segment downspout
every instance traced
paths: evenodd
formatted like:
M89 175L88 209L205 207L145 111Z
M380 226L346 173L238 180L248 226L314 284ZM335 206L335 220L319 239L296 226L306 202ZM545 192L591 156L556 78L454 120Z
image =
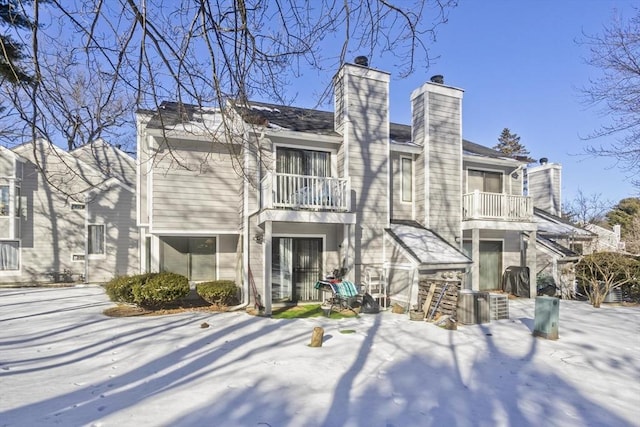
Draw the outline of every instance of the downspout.
M260 200L257 209L250 213L249 210L249 184L245 178L243 184L244 189L243 200L243 208L244 224L242 236L242 261L243 265L242 272L242 300L240 304L228 308L229 311L234 311L244 309L249 305L250 297L249 268L249 248L250 220L255 214L259 212ZM258 161L256 171L256 175L258 186L261 181L260 170L261 159L260 158L260 146L264 136L264 129L260 135L257 142L258 152ZM247 171L249 166L249 152L245 149L244 160L245 171ZM258 187L258 198L261 198L261 192Z
M89 264L88 237L89 210L89 202L90 200L89 193L85 193L84 198L85 207L84 230L84 283L87 284L89 283L89 269L88 262Z

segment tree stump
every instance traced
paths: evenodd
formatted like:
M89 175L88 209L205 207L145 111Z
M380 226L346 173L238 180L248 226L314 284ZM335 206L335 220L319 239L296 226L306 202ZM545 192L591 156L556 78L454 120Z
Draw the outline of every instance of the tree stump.
M325 330L321 327L314 327L312 335L311 342L309 345L311 347L320 347L322 346L324 331Z

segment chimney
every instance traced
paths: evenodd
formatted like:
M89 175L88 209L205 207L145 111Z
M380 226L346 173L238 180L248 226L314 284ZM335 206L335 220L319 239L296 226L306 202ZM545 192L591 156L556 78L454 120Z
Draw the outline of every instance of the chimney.
M352 270L356 283L361 280L361 266L381 263L382 249L386 243L380 230L389 227L390 215L390 198L384 203L371 203L370 194L387 194L389 190L389 91L390 73L367 67L368 59L363 56L358 58L352 63L344 63L333 80L335 95L335 107L334 111L335 131L343 136L342 153L342 160L337 166L338 176L348 177L350 181L350 190L348 196L356 213L356 226L350 226L348 232L353 251L345 265Z
M415 206L415 219L424 226L434 231L453 246L459 247L462 236L462 173L452 173L452 171L463 171L462 156L462 106L463 90L443 85L444 79L442 75L436 75L411 93L412 117L412 142L422 147L422 153L416 157L416 169L424 171L425 178L417 181L415 188L416 198L425 201Z
M357 56L354 61L355 64L358 65L365 67L367 67L369 66L368 62L368 58L365 56Z
M525 191L527 195L532 197L533 201L534 207L544 210L556 216L561 216L562 212L561 207L561 193L562 181L561 177L562 169L561 165L556 163L548 163L548 158L541 158L538 165L527 168L527 181Z
M435 75L431 77L430 80L433 83L440 84L444 84L444 76L442 75Z

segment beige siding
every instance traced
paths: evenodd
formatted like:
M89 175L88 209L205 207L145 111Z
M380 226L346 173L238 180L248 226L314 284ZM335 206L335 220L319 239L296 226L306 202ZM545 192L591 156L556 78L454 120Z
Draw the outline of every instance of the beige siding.
M15 174L12 155L9 153L5 153L5 150L0 150L0 177L5 177L14 176Z
M412 291L413 276L414 274L413 270L392 268L387 271L387 277L389 289L389 294L391 302L400 304L406 309L415 304L417 300L417 295L411 295Z
M426 199L425 176L426 172L425 165L426 157L423 153L416 156L415 167L415 202L415 213L417 221L423 225L427 225L424 223L426 204Z
M72 254L84 255L84 247L85 225L84 210L70 210L70 204L66 197L50 187L38 172L33 164L26 164L25 169L25 180L22 184L22 195L27 199L26 218L21 221L22 238L21 243L21 275L14 278L16 282L50 282L55 279L53 273L70 270L75 279L84 273L84 262L72 262ZM3 281L12 281L8 277Z
M137 204L138 208L138 219L140 224L148 224L150 219L149 217L148 204L148 188L150 176L147 169L151 166L151 161L149 153L148 138L143 135L138 135L138 142L141 146L139 147L137 152L138 156L136 160L137 162L137 172L138 176L136 190L138 200Z
M387 202L389 187L387 180L388 154L388 76L368 69L365 73L355 67L347 80L347 97L348 101L347 114L349 122L345 130L349 143L349 173L352 191L355 195L355 210L358 220L355 236L356 247L355 256L356 270L362 265L381 263L382 257L382 233L387 224ZM358 271L355 280L359 280Z
M208 143L180 141L172 144L172 150L162 149L156 156L153 175L153 203L152 222L154 230L166 229L171 230L198 231L209 229L239 229L240 219L238 215L242 184L242 179L234 170L232 157L223 146Z
M96 142L85 145L71 152L72 155L87 164L97 169L106 175L116 178L130 187L135 185L135 176L136 172L134 160L125 153L103 141L96 141Z
M138 244L139 237L137 228L135 224L135 194L119 186L115 186L107 190L99 192L90 202L87 207L87 220L89 224L101 224L105 226L105 256L90 255L88 261L88 281L93 282L105 282L116 276L137 274L140 266Z
M218 279L232 280L239 284L240 284L239 279L242 277L238 274L241 267L241 250L238 246L240 239L240 235L220 235L218 238L218 254L217 258L218 264Z
M429 140L429 187L428 191L429 205L429 228L440 234L448 243L454 244L456 236L460 235L462 190L461 173L462 166L461 149L461 129L460 125L461 115L459 99L435 93L429 93L429 127L430 131Z
M56 150L47 144L37 143L35 147L38 165L46 168L46 178L33 161L32 145L19 147L20 154L29 160L24 167L24 179L21 185L21 195L25 202L22 207L25 215L20 221L21 270L15 274L0 276L0 282L13 282L32 283L65 280L64 273L68 272L73 280L78 280L85 272L85 262L81 259L85 256L86 215L91 215L90 222L105 224L106 234L106 255L97 262L89 262L90 281L105 281L118 274L129 274L138 272L138 236L135 224L135 195L116 184L108 189L104 185L95 189L92 198L86 199L86 191L91 187L89 183L103 183L106 177L76 158L61 150ZM72 204L85 205L85 209L71 209ZM77 255L80 259L73 261L73 255Z
M561 167L555 163L543 166L534 168L528 174L528 195L533 197L535 207L545 210L555 215L561 215Z

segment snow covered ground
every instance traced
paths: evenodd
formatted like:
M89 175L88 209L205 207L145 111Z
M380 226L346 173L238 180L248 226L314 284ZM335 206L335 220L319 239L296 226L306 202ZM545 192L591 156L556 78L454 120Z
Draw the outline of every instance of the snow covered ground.
M388 312L337 321L323 318L284 320L253 317L243 313L185 313L160 317L108 318L101 311L112 305L100 287L0 289L0 426L169 426L385 426L640 426L640 307L604 307L596 311L584 302L560 301L560 340L554 341L533 337L534 300L510 300L510 318L483 325L462 326L454 332ZM308 347L314 326L326 328L323 348ZM204 321L212 327L201 328Z

